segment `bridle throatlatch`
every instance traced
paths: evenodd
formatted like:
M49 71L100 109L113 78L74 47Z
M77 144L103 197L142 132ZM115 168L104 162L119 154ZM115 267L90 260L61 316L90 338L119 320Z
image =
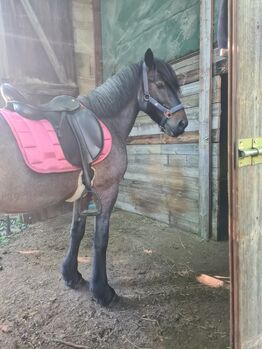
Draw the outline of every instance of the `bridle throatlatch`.
M170 109L169 109L164 106L151 96L150 95L148 85L148 81L147 68L145 62L143 62L143 81L144 95L144 99L146 102L151 104L156 108L161 111L164 115L159 124L160 128L163 129L166 123L172 114L180 110L184 109L184 107L182 103L178 103L180 104L174 106Z

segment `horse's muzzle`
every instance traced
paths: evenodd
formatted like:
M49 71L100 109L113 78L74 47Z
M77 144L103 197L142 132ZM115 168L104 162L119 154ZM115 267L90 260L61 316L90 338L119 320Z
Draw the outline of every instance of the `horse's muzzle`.
M166 123L164 129L165 133L169 135L169 136L176 137L182 134L185 130L188 125L188 121L186 115L184 111L180 111L176 113L174 115L176 114L176 117L170 117Z

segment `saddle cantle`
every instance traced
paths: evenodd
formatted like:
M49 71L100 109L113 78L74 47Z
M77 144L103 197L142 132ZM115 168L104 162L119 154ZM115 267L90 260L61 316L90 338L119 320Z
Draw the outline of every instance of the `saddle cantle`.
M2 96L6 103L5 108L14 111L27 118L34 120L53 118L55 113L68 112L73 112L80 108L81 106L80 102L75 98L70 96L64 95L59 96L55 97L48 102L44 104L37 105L33 105L27 100L25 96L18 91L15 87L7 83L2 84L0 89Z
M101 128L100 123L95 114L90 110L82 106L79 100L73 97L64 95L55 97L47 103L39 105L33 105L12 85L5 83L1 87L0 91L6 103L5 108L16 112L26 118L33 120L47 119L53 126L55 130L66 159L75 166L83 168L84 177L84 183L87 189L90 190L93 173L90 164L97 159L103 148L104 144L103 132Z

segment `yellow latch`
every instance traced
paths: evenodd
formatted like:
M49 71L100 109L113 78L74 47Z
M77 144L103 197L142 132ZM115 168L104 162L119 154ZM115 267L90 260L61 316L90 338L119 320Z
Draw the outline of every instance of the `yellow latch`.
M238 143L238 161L239 167L250 166L262 163L262 137L257 138L240 139Z

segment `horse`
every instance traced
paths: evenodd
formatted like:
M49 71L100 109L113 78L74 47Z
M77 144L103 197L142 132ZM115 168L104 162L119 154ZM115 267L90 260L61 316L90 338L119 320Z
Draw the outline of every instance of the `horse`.
M120 183L125 173L128 163L126 145L127 138L134 124L139 111L146 113L169 136L176 137L183 133L188 123L187 117L183 106L180 101L180 93L179 84L175 73L169 64L154 57L152 50L148 49L144 55L144 59L125 68L108 79L101 85L84 97L86 107L93 111L107 127L112 136L112 148L107 158L103 161L94 166L95 176L93 180L93 186L101 201L101 211L96 217L93 247L92 271L89 283L84 280L78 269L77 258L80 244L85 232L86 222L86 216L80 215L80 199L76 200L73 205L72 223L70 230L69 248L63 261L61 271L65 284L73 290L86 283L94 299L103 306L107 306L118 298L116 292L108 283L106 264L106 254L109 236L109 225L111 213L117 198ZM79 171L62 173L39 174L30 170L26 165L10 130L0 113L0 156L1 160L0 179L0 212L8 214L30 212L64 201L72 195L77 187Z

